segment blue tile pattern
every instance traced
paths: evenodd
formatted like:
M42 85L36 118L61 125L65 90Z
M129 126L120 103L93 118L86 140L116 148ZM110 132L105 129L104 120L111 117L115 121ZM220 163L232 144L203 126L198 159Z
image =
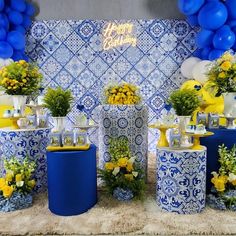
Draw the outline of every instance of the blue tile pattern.
M180 73L180 64L196 50L195 41L196 29L193 29L185 20L136 20L128 21L134 24L135 33L137 38L137 47L123 46L107 51L102 51L102 36L101 32L107 21L77 20L79 21L67 20L54 20L50 21L40 21L34 22L31 29L27 35L27 53L30 59L38 62L44 77L44 86L56 87L59 85L66 89L71 89L75 98L75 103L85 102L86 112L92 117L97 117L93 114L96 108L101 102L101 93L103 86L112 80L118 82L122 81L133 82L140 86L144 99L144 103L149 106L149 121L153 122L164 113L163 104L171 91L177 88L183 83L184 79ZM149 141L151 150L155 151L155 146L157 133L150 129ZM69 122L74 122L77 112L74 108L69 116ZM124 21L113 21L116 23L124 23Z

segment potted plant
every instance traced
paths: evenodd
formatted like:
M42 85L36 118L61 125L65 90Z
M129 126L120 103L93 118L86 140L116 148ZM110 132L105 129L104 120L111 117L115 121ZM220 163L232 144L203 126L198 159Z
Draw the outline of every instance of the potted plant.
M99 165L102 166L107 159L106 157L109 147L108 143L105 141L109 137L117 137L122 136L127 137L129 142L132 142L132 155L136 156L137 155L144 171L146 174L147 165L148 143L148 110L146 105L142 104L142 99L139 90L138 86L128 83L121 83L119 84L111 84L106 87L105 86L103 99L104 103L101 107L100 112L100 117L99 126L100 132L99 139L99 153L100 151Z
M227 116L236 116L236 56L232 55L228 52L226 52L222 57L215 61L213 63L209 71L208 75L209 79L207 82L207 86L213 94L217 97L223 95L224 99L224 114Z
M54 131L59 131L59 132L63 130L65 126L65 119L68 113L70 112L71 108L71 104L73 100L73 98L70 90L63 90L63 89L59 87L55 89L51 88L48 88L43 100L44 104L44 107L48 109L51 113L52 119L53 117L54 127Z
M32 176L35 170L36 165L35 162L25 159L22 163L14 157L9 160L4 160L4 166L6 173L4 177L0 178L0 211L5 212L13 211L23 209L32 206L32 191L36 184L35 180Z
M0 86L2 87L6 94L11 95L13 99L13 103L14 107L15 110L20 111L20 115L24 115L24 110L26 102L27 96L31 95L37 92L38 92L39 87L42 79L42 75L39 71L38 67L33 64L27 62L23 60L21 60L17 62L12 62L11 64L4 67L0 70Z
M186 127L189 122L190 122L192 114L199 106L200 104L200 100L198 96L196 91L191 89L180 89L171 93L171 94L168 100L168 103L170 103L174 109L179 119L180 124L180 128L181 130L185 130Z
M219 148L219 153L220 159L219 157L220 168L218 172L212 172L213 177L211 180L213 187L210 195L208 195L208 202L211 207L223 210L229 209L230 210L236 211L236 160L235 155L236 157L236 145L235 147L234 145L232 149L229 149L223 145L222 144Z
M145 186L145 178L142 170L139 165L135 163L135 157L131 157L131 153L130 151L128 139L124 137L120 137L118 138L114 138L109 141L110 146L109 151L111 157L110 161L105 163L104 169L99 169L99 177L105 182L105 186L109 194L110 194L115 198L120 201L128 201L134 198L138 199L142 199L144 194Z

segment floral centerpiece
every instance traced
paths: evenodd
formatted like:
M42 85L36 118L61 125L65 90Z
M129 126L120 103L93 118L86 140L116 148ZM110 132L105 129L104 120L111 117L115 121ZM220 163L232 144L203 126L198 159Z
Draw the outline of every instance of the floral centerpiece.
M17 110L21 110L21 113L23 113L24 105L25 105L27 96L35 93L38 92L42 78L42 74L39 71L38 67L35 65L27 62L23 60L19 60L21 61L11 63L10 65L3 67L0 71L0 87L4 90L6 94L11 95L13 95L13 99L14 107Z
M4 177L0 178L0 211L7 212L26 208L32 206L32 198L31 193L36 184L35 179L32 178L32 174L34 173L36 167L35 163L26 159L21 164L16 158L12 158L12 159L4 161L4 166L6 173Z
M220 164L220 168L218 172L212 172L213 176L212 180L210 181L212 182L214 186L212 190L212 195L211 193L208 197L208 201L210 205L211 206L218 209L224 210L228 209L236 211L236 146L229 150L223 145L219 147L219 153L220 157L219 160Z
M141 101L141 97L139 94L139 90L137 86L132 84L126 83L121 83L123 84L115 85L110 85L106 88L105 89L105 102L106 104L117 105L132 105L139 104Z
M211 67L208 74L209 78L208 83L207 81L207 86L214 95L218 97L218 96L223 95L224 97L224 107L225 105L224 111L225 115L236 116L236 110L235 106L236 102L235 98L236 94L236 56L231 54L227 51L223 56L214 62Z
M110 140L110 152L111 160L105 164L105 169L99 171L100 177L105 183L106 188L109 193L118 200L123 201L131 200L133 198L142 199L144 193L145 187L144 175L143 172L135 162L135 157L131 157L131 153L129 148L129 144L127 139L123 137L118 138L114 138Z

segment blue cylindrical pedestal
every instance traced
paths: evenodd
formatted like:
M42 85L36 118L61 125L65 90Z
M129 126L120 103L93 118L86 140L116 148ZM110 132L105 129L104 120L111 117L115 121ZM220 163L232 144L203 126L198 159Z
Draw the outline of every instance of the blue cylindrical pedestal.
M219 150L219 145L225 144L226 147L231 148L232 148L235 143L236 145L236 130L234 129L225 129L221 128L223 129L211 129L208 131L214 132L214 135L201 139L201 144L207 147L208 152L207 161L207 180L206 184L207 188L207 193L210 193L210 191L212 187L211 178L213 177L211 173L214 171L218 171L220 167L220 165L218 161L219 159L218 148Z
M170 212L175 212L181 214L191 214L198 213L204 209L205 205L205 201L206 193L205 195L206 179L206 149L201 151L189 150L172 150L165 148L159 148L157 151L157 195L156 199L159 206L163 209Z
M97 202L97 182L96 159L96 149L95 145L91 145L90 149L87 151L56 152L47 152L48 176L48 192L49 208L52 213L59 215L66 216L77 215L85 212L95 205Z

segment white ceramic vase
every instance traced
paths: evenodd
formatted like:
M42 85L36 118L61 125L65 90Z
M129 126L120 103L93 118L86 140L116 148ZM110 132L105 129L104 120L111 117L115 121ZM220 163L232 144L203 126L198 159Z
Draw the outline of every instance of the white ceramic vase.
M12 95L14 110L18 110L20 111L20 115L23 116L24 116L24 112L27 98L27 96L23 95Z
M191 120L191 116L178 116L179 124L179 128L181 132L182 133L186 131L186 128L188 124L189 124ZM188 145L190 144L189 140L189 136L185 135L182 135L181 140L181 145Z
M224 114L225 116L236 117L236 92L231 92L233 93L223 93L224 101Z
M66 119L66 117L52 117L53 121L53 126L54 126L52 130L54 132L60 132L64 131L65 127Z

